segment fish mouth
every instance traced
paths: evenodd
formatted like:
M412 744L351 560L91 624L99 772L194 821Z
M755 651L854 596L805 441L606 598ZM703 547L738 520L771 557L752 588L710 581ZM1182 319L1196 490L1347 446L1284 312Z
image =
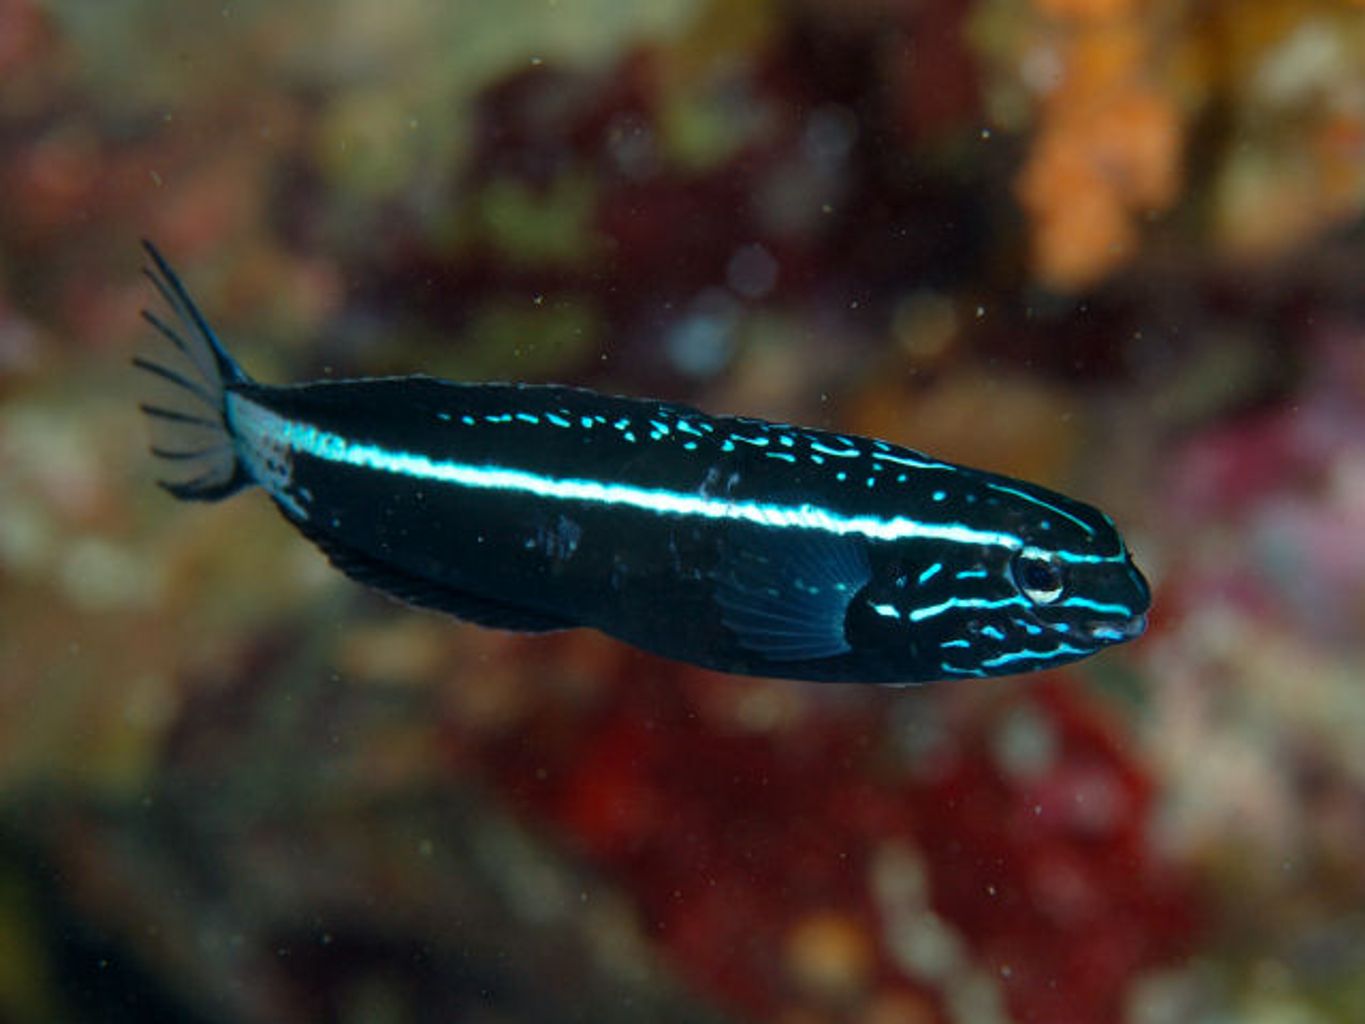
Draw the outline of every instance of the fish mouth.
M1086 628L1091 639L1103 644L1121 643L1139 637L1147 628L1147 614L1139 614L1120 622L1106 621L1089 623Z

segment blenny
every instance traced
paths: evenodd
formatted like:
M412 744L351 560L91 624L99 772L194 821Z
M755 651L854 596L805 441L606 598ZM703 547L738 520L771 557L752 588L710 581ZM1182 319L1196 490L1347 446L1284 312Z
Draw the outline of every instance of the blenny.
M181 500L215 501L254 484L345 574L402 600L487 626L532 632L587 626L659 655L726 672L813 680L903 684L1053 668L1141 634L1150 592L1110 517L1087 505L1030 483L950 463L883 441L739 417L711 416L690 407L559 386L498 383L462 384L421 376L317 382L280 388L255 383L239 368L159 251L146 242L149 277L175 316L143 316L175 348L162 359L135 358L134 364L160 380L167 397L141 405L153 428L152 452L169 468L161 486Z

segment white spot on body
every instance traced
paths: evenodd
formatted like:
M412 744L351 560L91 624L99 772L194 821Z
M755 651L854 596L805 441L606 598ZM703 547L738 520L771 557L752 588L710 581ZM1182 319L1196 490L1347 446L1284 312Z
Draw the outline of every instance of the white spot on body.
M538 532L536 543L549 558L558 561L564 561L571 557L578 548L583 532L581 525L567 516L560 514L551 526L544 527Z

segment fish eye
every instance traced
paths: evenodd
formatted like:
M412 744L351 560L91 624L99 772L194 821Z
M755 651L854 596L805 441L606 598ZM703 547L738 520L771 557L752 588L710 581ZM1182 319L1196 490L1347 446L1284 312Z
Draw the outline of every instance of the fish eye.
M1044 605L1051 604L1060 598L1065 588L1065 581L1062 567L1041 552L1034 549L1025 549L1015 558L1012 568L1015 583L1026 598L1035 604Z

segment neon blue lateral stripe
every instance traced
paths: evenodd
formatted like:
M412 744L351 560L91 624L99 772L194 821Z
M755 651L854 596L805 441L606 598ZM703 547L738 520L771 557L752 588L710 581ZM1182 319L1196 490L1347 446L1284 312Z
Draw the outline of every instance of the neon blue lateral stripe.
M249 418L258 434L294 450L324 461L432 481L457 484L479 490L510 491L546 498L628 507L659 514L743 522L766 527L816 530L839 536L859 535L878 540L923 539L1018 549L1024 545L1020 538L1008 533L973 528L957 523L928 523L904 517L845 516L811 504L775 505L752 501L731 501L712 497L586 479L558 478L506 467L473 465L406 452L389 450L378 445L356 442L306 423L290 421L252 402L237 400L252 406Z
M248 399L230 395L230 403L238 410L233 417L254 445L279 446L328 462L434 482L455 484L478 490L515 492L543 498L634 508L654 514L742 522L764 527L820 531L837 536L863 536L876 541L927 540L1019 550L1026 545L1020 537L1008 532L976 528L957 522L929 522L902 516L845 515L812 504L780 505L750 500L733 501L718 497L581 478L561 478L503 466L462 463L355 441L300 421L292 421ZM1127 556L1122 550L1111 556L1054 551L1051 556L1065 562L1122 562ZM910 615L916 621L955 605L950 602L935 609L920 609ZM977 605L966 599L961 607L995 607L1000 604ZM618 430L631 421L625 417L614 424ZM1005 604L1020 603L1023 599L1011 599Z

